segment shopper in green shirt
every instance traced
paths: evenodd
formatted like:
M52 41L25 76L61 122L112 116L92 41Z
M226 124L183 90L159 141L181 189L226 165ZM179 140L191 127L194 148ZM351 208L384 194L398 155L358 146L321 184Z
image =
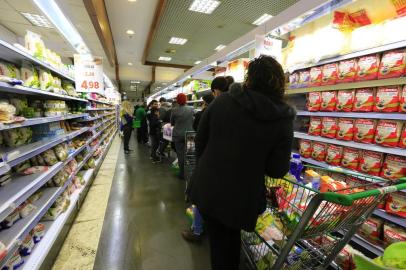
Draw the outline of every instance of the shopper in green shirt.
M138 143L144 143L144 144L148 142L148 132L146 118L146 109L145 111L146 104L144 103L136 110L135 115L135 121L134 126L137 130L137 139Z

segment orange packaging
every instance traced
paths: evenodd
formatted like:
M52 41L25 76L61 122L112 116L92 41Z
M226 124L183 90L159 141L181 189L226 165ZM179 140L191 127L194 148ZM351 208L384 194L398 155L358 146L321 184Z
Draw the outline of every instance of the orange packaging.
M308 133L310 135L316 136L320 136L322 127L322 122L320 117L311 117L310 120L309 128Z
M330 144L327 146L326 155L326 162L332 165L336 166L340 165L340 164L342 157L343 152L343 148L344 147L340 146Z
M341 162L341 165L346 168L353 170L357 170L359 164L360 154L360 150L355 148L347 147L346 146L343 150L343 154Z
M305 158L309 158L311 156L312 148L312 142L308 140L300 140L299 145L299 152L301 156Z
M400 101L399 112L401 112L405 113L406 111L406 85L405 85L402 90L400 96Z
M322 81L322 68L320 67L312 67L310 70L310 81L309 86L312 87L316 86L320 86Z
M375 143L384 146L392 147L396 147L398 144L400 137L400 136L402 129L402 122L400 121L388 120L380 120L378 123L376 130L375 137Z
M370 88L366 88L364 89L360 89L356 90L355 94L353 110L355 112L371 112L373 109L375 98L375 93L374 89Z
M310 92L307 96L307 104L306 104L308 112L309 111L319 111L321 106L321 93L319 92Z
M398 146L401 148L406 148L406 124L404 124L403 128L399 142Z
M375 103L374 110L376 112L398 112L399 108L400 100L400 93L401 89L400 86L388 86L384 87L379 87L376 93Z
M355 97L355 91L351 90L340 90L339 92L338 90L337 96L336 111L346 112L350 112L352 111Z
M376 78L377 80L380 61L379 54L376 54L372 55L364 56L359 58L357 66L357 70L356 81L375 80Z
M396 180L402 178L406 176L406 157L397 156L393 155L387 155L383 164L383 167L381 173L381 177L386 178L392 180Z
M310 71L308 70L304 70L299 72L299 78L298 87L301 88L308 87L310 82Z
M320 161L324 161L326 156L326 144L324 143L315 142L314 141L313 146L311 157L316 160Z
M388 197L387 203L386 206L386 212L397 215L401 217L406 218L406 195L403 193L398 192L396 193L391 193ZM406 241L406 235L404 232L402 241Z
M336 83L338 76L338 64L336 63L330 63L332 64L327 64L323 66L322 67L322 80L321 85L331 85Z
M335 180L328 176L323 176L321 177L320 186L320 192L333 192L338 190L342 190L342 191L338 191L338 193L342 193L343 194L348 193L348 190L344 190L341 189L347 189L348 187L348 185L344 182Z
M356 119L354 123L354 140L355 142L368 143L373 143L376 127L376 120L366 119Z
M353 140L354 134L354 120L350 118L339 118L338 121L336 138L341 140L345 140L349 141Z
M322 92L321 93L321 97L322 103L321 101L321 106L320 110L323 111L334 111L336 106L337 100L337 92L335 91L324 91Z
M357 71L357 63L356 59L351 59L349 60L344 60L339 62L338 69L338 76L337 83L353 82L355 79Z
M327 117L323 117L322 120L322 125L321 136L329 138L334 138L336 137L337 127L337 118Z
M380 153L371 151L364 150L361 154L360 163L359 161L358 171L371 175L375 176L379 176L382 165L383 159L383 153Z
M400 77L403 76L405 69L406 61L405 56L406 58L405 50L396 50L394 51L390 51L383 54L379 69L378 78L381 79Z

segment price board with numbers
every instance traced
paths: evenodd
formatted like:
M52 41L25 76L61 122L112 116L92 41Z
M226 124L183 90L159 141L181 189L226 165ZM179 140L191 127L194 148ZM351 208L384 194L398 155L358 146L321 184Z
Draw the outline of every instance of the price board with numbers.
M91 55L75 54L74 56L75 72L75 76L76 92L86 92L104 94L103 69L103 63L101 57L96 57Z

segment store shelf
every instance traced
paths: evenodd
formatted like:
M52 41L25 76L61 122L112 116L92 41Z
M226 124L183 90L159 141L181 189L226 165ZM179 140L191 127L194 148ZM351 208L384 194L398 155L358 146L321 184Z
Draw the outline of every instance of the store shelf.
M99 116L89 117L82 119L81 119L76 122L88 122L96 120L101 118L105 115L97 115Z
M384 211L385 210L380 209L376 209L375 211L374 209L373 215L377 216L385 220L389 221L394 224L400 226L404 228L406 228L406 219L401 217L389 214Z
M317 112L301 111L297 111L297 115L300 116L321 117L330 117L351 118L358 118L379 119L401 120L406 120L406 114L398 113L381 113L367 112L363 113L349 112Z
M286 95L307 93L312 92L343 90L354 89L371 87L375 87L393 85L401 85L406 84L406 77L401 77L399 78L394 78L378 80L374 80L357 82L347 83L343 83L339 84L304 88L290 89L286 90Z
M305 139L322 142L330 144L334 144L339 145L361 149L385 153L402 156L406 156L406 149L387 147L383 147L372 144L367 144L359 143L351 141L344 141L333 139L318 136L314 136L299 132L294 132L294 137L296 138Z
M87 98L88 101L92 101L98 103L108 105L114 105L111 103L107 102L98 100L91 98Z
M371 243L362 237L356 234L351 238L350 243L352 242L356 244L365 250L370 252L374 254L374 255L378 257L383 255L383 248L372 243Z
M86 108L86 111L94 111L109 110L113 110L116 108Z
M73 77L71 77L60 70L34 57L27 52L8 43L4 41L0 40L0 58L20 65L21 61L26 60L47 69L60 76L73 82L75 81Z
M2 82L0 82L0 93L6 93L17 94L35 96L39 96L46 99L50 99L71 100L84 102L88 102L86 101L88 100L79 98L69 96L45 91L38 89L30 88L22 86L13 86L9 84Z

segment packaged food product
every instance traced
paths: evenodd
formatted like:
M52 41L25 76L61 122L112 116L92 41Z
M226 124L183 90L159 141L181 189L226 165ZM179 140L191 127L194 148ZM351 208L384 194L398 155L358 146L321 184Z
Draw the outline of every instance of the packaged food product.
M11 104L16 108L15 115L19 116L22 115L23 110L28 107L27 99L23 98L11 98L10 100L10 104Z
M18 210L19 209L15 209L14 211L1 222L3 228L10 228L14 223L20 219L20 214Z
M6 263L3 267L2 270L16 270L20 268L24 263L24 261L20 254L19 255L19 250L16 250L14 254L12 256Z
M336 180L332 178L329 176L326 175L321 177L320 188L320 192L330 192L337 191L340 193L348 193L348 190L346 190L348 187L346 183L341 181ZM342 190L340 191L337 190Z
M335 259L335 262L339 265L342 270L350 270L354 269L354 263L352 259L352 256L354 252L354 249L349 245L345 245L345 246L339 253Z
M406 85L405 85L402 90L401 93L400 97L400 101L399 112L406 112Z
M14 122L14 118L16 113L16 108L12 105L8 103L1 103L0 106L0 122L9 123Z
M339 118L338 121L337 127L337 131L336 138L342 140L346 140L350 141L353 140L354 134L354 120L350 118Z
M316 160L320 161L324 161L326 156L326 150L327 146L325 143L313 142L313 147L311 157Z
M302 88L307 87L309 86L310 80L310 70L303 70L299 72L299 78L298 87Z
M42 197L43 193L43 192L41 189L29 197L29 200L28 198L27 202L32 203L36 201Z
M27 31L26 35L25 36L25 47L30 54L39 59L43 60L44 58L45 51L45 47L44 43L41 38L41 36L37 34L30 31Z
M7 249L4 244L0 241L0 261L4 259L4 258L7 254Z
M366 88L364 89L360 89L356 90L355 94L354 101L353 111L358 112L370 112L373 110L375 99L375 93L374 89L370 88Z
M356 59L350 59L348 60L344 60L339 62L338 69L338 74L337 83L353 82L355 79L357 71L357 63Z
M383 164L383 167L381 173L381 177L383 177L392 180L396 180L401 178L406 177L406 157L397 156L393 155L387 155Z
M364 238L369 239L375 242L379 240L382 232L383 226L383 220L378 218L373 217L369 217L361 226L359 230L359 232Z
M322 120L322 125L321 136L329 138L334 138L336 137L337 127L337 118L327 117L323 117Z
M23 81L23 85L27 87L38 88L40 88L40 83L37 70L30 62L26 61L24 61L21 68L21 80Z
M405 70L406 62L406 56L404 48L403 50L398 50L385 52L382 57L379 70L378 77L380 79L399 77L403 76Z
M388 197L386 205L386 211L389 213L393 214L406 218L406 196L404 193L398 192L396 193L391 193Z
M34 243L38 243L44 236L45 232L45 228L44 224L40 223L39 223L32 229L31 233Z
M45 162L48 166L52 166L58 162L58 160L53 149L49 149L47 150L41 154Z
M323 66L322 67L322 80L321 85L331 85L336 83L338 76L338 64L336 63L330 63L332 64L327 64Z
M68 157L68 152L66 146L64 144L60 144L56 146L55 145L54 150L55 154L58 158L59 161L63 161L67 159Z
M312 67L310 70L310 81L309 85L310 87L319 86L321 85L322 77L322 68L320 67Z
M48 170L48 166L35 166L28 168L23 171L22 173L25 175L30 175L32 174L46 172Z
M371 143L374 141L374 137L376 128L376 120L368 119L356 119L354 123L354 141L356 142L367 143Z
M357 170L359 164L360 154L360 150L355 148L348 147L344 147L343 152L341 163L341 166L353 170Z
M21 173L27 169L31 167L31 165L29 161L30 160L27 160L19 164L14 167L14 171L17 173Z
M406 241L406 232L401 228L395 225L387 223L385 223L384 226L384 232L383 237L385 246L389 246L389 245L397 242Z
M53 85L53 78L50 72L46 70L42 69L40 69L40 86L41 90L48 91L49 91L52 89Z
M401 121L389 120L380 120L377 125L375 136L375 143L384 146L392 147L396 147L398 144L400 137L400 136L402 129L402 123Z
M325 91L321 92L321 97L322 99L320 111L334 111L336 106L337 100L337 92L335 91Z
M305 158L309 158L311 155L312 149L312 145L311 141L302 139L302 140L299 141L299 152L301 156Z
M355 91L353 90L339 90L337 94L337 98L336 111L346 112L350 112L352 111L355 97Z
M294 72L289 75L289 87L292 88L296 88L298 87L299 79L299 74L298 72Z
M387 86L385 87L379 87L376 93L376 97L375 102L374 111L379 112L398 112L399 108L400 100L400 95L401 87L399 86Z
M63 185L69 177L69 173L65 170L61 170L52 178L52 182L54 186L59 187L63 186Z
M20 249L20 253L22 256L26 256L30 255L35 245L35 244L31 235L29 233L24 239L21 244Z
M326 162L332 165L336 166L340 165L340 164L342 157L343 152L343 148L344 147L331 144L330 143L327 147L326 154Z
M379 54L376 54L372 55L364 56L359 58L357 66L358 66L357 71L356 80L358 81L373 80L377 79L380 62Z
M3 186L7 184L11 181L11 174L9 173L5 174L0 176L0 186Z
M377 152L365 150L361 152L360 163L359 161L358 171L371 175L375 176L379 176L381 170L383 159L383 153L379 153Z
M307 96L307 104L306 104L308 112L309 111L319 111L321 106L321 92L310 92Z
M322 122L320 117L311 117L310 120L309 128L308 133L310 135L316 136L320 136L322 127Z
M21 218L24 218L28 216L32 211L36 209L36 207L32 204L28 202L25 202L19 206L18 209L20 213Z
M37 162L39 166L45 166L47 165L44 159L41 155L37 155L36 158Z
M19 79L20 77L20 73L19 71L14 64L4 62L0 62L0 77L4 77L3 76L7 78Z
M402 133L401 134L401 135L398 146L401 148L406 148L406 124L404 124Z
M321 182L320 181L321 176L316 172L314 170L310 170L310 169L305 171L304 179L305 183Z

